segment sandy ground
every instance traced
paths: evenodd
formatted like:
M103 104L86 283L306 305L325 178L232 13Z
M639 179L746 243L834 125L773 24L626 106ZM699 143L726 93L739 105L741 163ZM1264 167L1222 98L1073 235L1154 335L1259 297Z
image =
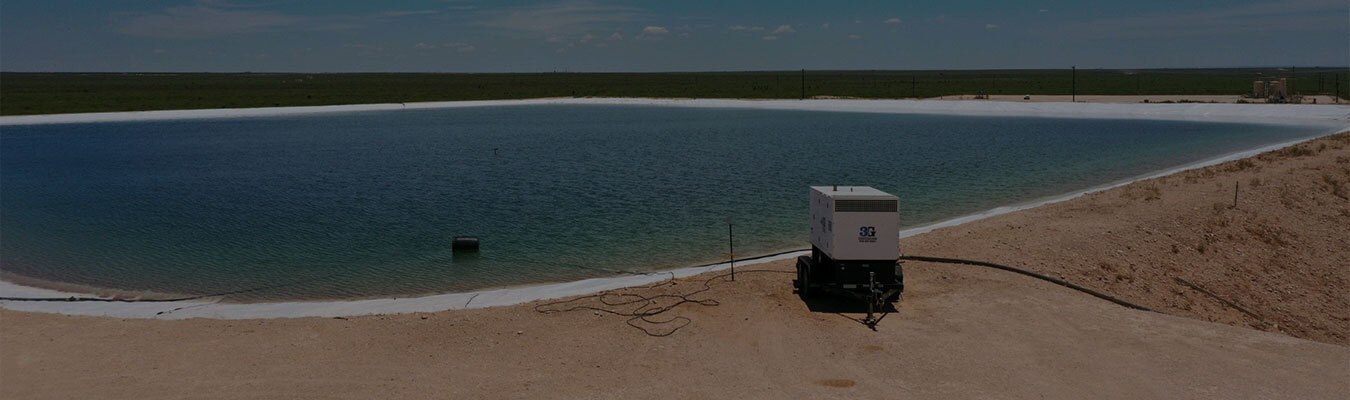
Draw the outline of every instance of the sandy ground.
M1053 205L995 217L910 238L904 244L906 253L1002 261L1057 275L1160 309L1163 313L1134 311L1061 287L1017 275L974 267L908 262L906 299L872 331L856 321L861 315L846 303L800 301L790 289L790 264L782 262L753 267L777 272L742 272L735 282L713 279L710 290L691 297L718 303L687 303L653 319L672 323L636 325L671 336L651 337L625 323L627 318L589 310L543 314L560 306L541 304L388 316L254 320L131 320L0 311L0 398L368 398L372 397L613 398L901 398L1344 398L1350 395L1350 349L1347 345L1347 250L1350 246L1350 135L1342 134L1279 152L1134 184ZM702 287L706 277L620 293L687 293ZM1240 184L1238 208L1229 208L1234 181ZM572 302L607 309L627 309L583 299Z
M787 273L741 274L735 283L721 282L705 296L722 303L715 307L687 306L677 312L693 322L668 338L648 337L624 324L623 318L588 312L543 315L521 306L429 314L331 319L136 321L1 312L4 322L1 395L5 398L405 398L894 398L910 396L952 398L1341 398L1350 390L1350 349L1269 333L1159 314L1131 311L1063 288L976 267L915 266L909 270L913 289L898 311L885 317L874 333L852 319L860 315L831 313L829 303L812 313L789 289Z
M1021 265L1116 295L1166 313L1270 331L1340 345L1350 344L1350 206L1350 134L1343 133L1278 151L1150 180L1021 213L1005 215L909 239L908 250L926 255L971 258ZM964 243L953 250L946 243Z
M1160 103L1172 102L1177 103L1183 102L1206 103L1265 103L1264 99L1254 99L1246 98L1240 95L1079 95L1075 96L1067 95L1032 95L1030 99L1025 99L1025 95L990 95L987 100L996 101L1031 102L1064 102L1103 103ZM1348 104L1332 96L1305 96L1303 104ZM959 95L936 98L938 100L975 100L976 95Z

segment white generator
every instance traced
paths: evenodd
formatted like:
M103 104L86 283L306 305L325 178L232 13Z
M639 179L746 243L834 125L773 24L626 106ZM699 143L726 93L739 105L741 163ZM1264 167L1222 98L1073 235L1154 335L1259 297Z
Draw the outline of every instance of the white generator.
M898 241L899 225L899 199L895 196L867 186L814 186L810 188L810 241L812 245L811 255L800 257L797 264L797 278L794 285L803 297L810 297L819 292L828 292L847 295L868 301L869 307L897 301L903 291L903 273L898 263L900 249Z

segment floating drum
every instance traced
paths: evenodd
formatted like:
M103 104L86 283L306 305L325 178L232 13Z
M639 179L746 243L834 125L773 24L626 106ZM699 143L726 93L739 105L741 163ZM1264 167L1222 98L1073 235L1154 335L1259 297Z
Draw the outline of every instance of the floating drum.
M479 251L480 242L477 237L467 236L457 236L453 238L452 246L452 250L457 252L462 251Z

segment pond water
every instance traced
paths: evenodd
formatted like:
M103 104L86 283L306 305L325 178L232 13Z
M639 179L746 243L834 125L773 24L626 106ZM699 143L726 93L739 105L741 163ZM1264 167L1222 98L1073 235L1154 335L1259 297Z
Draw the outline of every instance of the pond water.
M20 276L122 290L183 294L232 294L236 301L361 298L439 293L613 275L615 270L648 271L725 260L728 220L734 221L738 257L806 246L808 185L817 184L869 185L900 196L902 228L1087 188L1259 146L1316 135L1317 129L1267 125L1162 121L983 117L582 105L540 105L199 120L7 126L0 133L0 270ZM457 256L449 246L455 235L479 236L484 244L478 254Z

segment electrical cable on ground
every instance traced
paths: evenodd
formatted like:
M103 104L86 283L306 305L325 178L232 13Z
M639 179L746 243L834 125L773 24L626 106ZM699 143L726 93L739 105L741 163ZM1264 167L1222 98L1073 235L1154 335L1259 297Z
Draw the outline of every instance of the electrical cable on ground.
M679 316L662 320L653 318L685 304L695 304L703 306L717 306L721 303L713 299L695 299L691 297L711 290L713 282L728 277L731 273L724 273L703 280L703 287L688 293L678 294L643 295L617 292L646 290L675 285L674 279L654 284L606 291L586 296L540 304L534 307L535 311L544 314L551 314L582 310L588 310L626 317L626 324L652 337L667 337L693 322L688 317ZM1011 272L1042 280L1091 295L1131 309L1154 312L1149 308L1058 278L1016 267L984 261L922 256L901 256L900 260L979 266ZM757 269L739 271L743 273L796 273L791 271ZM657 326L674 325L669 330L655 331L638 324L639 322ZM756 259L803 251L807 249L799 249L756 257ZM673 303L662 306L657 302L663 299L673 299ZM602 306L580 304L588 301L598 301ZM625 311L617 308L634 307Z
M714 299L697 299L693 297L711 290L714 282L730 277L731 273L718 274L702 281L702 287L687 293L648 295L619 292L647 290L678 285L673 272L646 272L583 267L587 269L623 274L640 275L670 274L671 279L653 284L605 291L590 295L539 304L534 307L535 311L544 314L561 313L580 310L590 310L629 318L624 323L652 337L665 337L671 335L693 322L689 318L681 316L664 319L655 318L686 304L694 304L702 306L719 306L719 302ZM983 261L951 258L920 256L901 256L900 260L979 266L992 268L1019 274L1042 280L1085 293L1131 309L1154 312L1149 308L1088 288L1054 277L1016 267ZM126 303L149 302L163 303L196 300L272 289L333 278L327 275L319 278L219 293L162 299L133 299L86 297L42 298L0 297L0 301L99 302L119 302ZM743 262L810 250L806 249L795 249L738 260ZM756 269L737 271L741 273L794 273L794 271ZM656 331L638 324L643 323L653 326L673 326L667 330ZM602 306L579 304L590 300L598 301ZM693 268L714 266L721 262L700 265ZM615 308L633 307L625 312ZM664 305L659 304L667 300L672 302Z
M1111 302L1129 308L1144 311L1155 312L1146 307L1128 302L1122 299L1054 277L1015 267L983 261L936 257L918 256L901 256L900 260L909 260L927 262L970 265L987 267L1016 273L1053 283L1085 293Z
M702 287L687 293L647 295L631 293L617 293L621 291L647 290L674 286L678 284L674 279L649 285L612 290L565 300L544 303L534 306L535 311L544 314L552 314L583 310L589 310L628 318L625 323L649 336L658 337L668 337L693 322L688 317L677 316L666 319L653 318L686 304L694 304L702 306L717 306L721 303L713 299L696 299L692 297L713 289L713 281L718 281L731 276L730 272L714 276L702 281ZM738 274L759 273L794 273L790 271L758 269L737 271ZM659 331L645 327L638 323L643 323L657 327L670 327ZM604 306L579 304L594 300ZM671 300L669 304L661 305L663 300ZM630 310L618 310L624 307L634 307Z

